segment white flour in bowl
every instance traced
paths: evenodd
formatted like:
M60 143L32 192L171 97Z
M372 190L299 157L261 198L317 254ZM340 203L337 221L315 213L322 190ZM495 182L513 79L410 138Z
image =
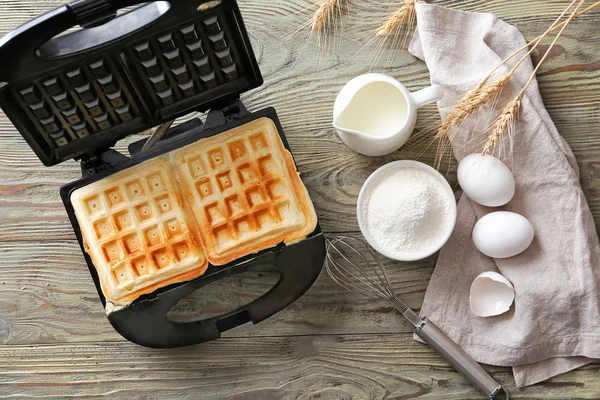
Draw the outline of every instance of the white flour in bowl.
M363 211L368 230L372 238L380 246L396 253L413 253L430 248L442 241L452 222L451 208L446 190L436 178L424 171L414 168L401 168L391 170L375 181L373 186L367 193Z

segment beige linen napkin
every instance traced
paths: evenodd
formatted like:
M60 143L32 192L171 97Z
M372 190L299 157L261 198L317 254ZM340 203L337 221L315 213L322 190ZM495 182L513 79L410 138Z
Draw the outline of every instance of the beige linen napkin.
M505 157L504 161L513 171L517 186L515 198L506 206L496 209L483 207L463 196L459 203L456 230L447 245L442 249L422 306L422 314L428 317L479 362L512 367L518 387L536 383L591 362L591 358L600 358L600 248L593 218L579 183L579 172L573 153L556 129L545 108L536 82L532 82L523 99L521 113L514 132L512 157ZM417 6L417 31L410 48L411 53L425 61L430 70L432 83L443 86L444 99L438 103L441 115L445 116L464 93L471 89L501 61L526 43L519 31L490 14L460 12L420 2ZM493 260L478 252L471 239L472 229L477 220L488 213L497 210L506 210L520 213L529 219L535 228L536 236L532 245L525 253L509 259ZM469 290L473 279L483 271L499 271L512 282L516 291L515 303L509 312L498 317L482 318L470 313ZM463 126L451 140L454 153L459 160L470 153L481 151L483 145L474 146L476 134L484 132L489 120ZM519 68L498 104L503 105L516 94L529 77L533 69L530 59ZM505 73L521 57L517 57L499 73Z

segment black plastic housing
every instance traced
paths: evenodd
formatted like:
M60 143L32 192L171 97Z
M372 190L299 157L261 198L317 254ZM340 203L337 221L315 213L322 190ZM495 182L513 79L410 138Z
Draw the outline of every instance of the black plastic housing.
M152 2L118 16L118 9L141 4L144 0L78 0L28 22L0 40L0 60L11 60L0 64L0 106L45 165L50 166L72 158L80 159L83 178L60 188L61 196L103 305L107 306L96 269L84 248L80 229L70 198L73 191L157 156L263 117L273 120L285 147L289 147L275 111L271 108L249 114L239 100L240 93L262 85L262 78L236 0L175 0ZM280 311L303 295L312 285L321 271L325 258L325 237L318 226L305 240L290 246L280 245L220 267L210 266L203 276L191 281L172 285L141 297L124 309L108 314L109 321L120 334L131 341L148 347L167 348L195 344L218 338L222 332L251 321L257 323ZM280 274L280 280L269 292L249 304L227 314L206 320L184 323L168 320L167 313L178 301L207 284L258 265ZM149 151L141 151L145 140L131 144L128 157L110 148L120 139L193 112L209 110L205 125L196 119L173 128ZM82 29L64 33L78 24Z

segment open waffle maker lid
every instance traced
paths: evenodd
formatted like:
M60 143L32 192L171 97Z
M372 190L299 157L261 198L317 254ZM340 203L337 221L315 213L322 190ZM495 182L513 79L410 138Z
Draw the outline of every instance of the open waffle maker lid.
M260 86L263 80L236 2L232 0L197 1L185 0L157 1L142 5L143 0L78 0L34 19L8 34L0 42L0 106L45 165L50 166L73 158L78 159L107 149L126 136L143 131L192 112L224 107L235 102L241 93ZM135 9L116 15L120 9L137 5Z

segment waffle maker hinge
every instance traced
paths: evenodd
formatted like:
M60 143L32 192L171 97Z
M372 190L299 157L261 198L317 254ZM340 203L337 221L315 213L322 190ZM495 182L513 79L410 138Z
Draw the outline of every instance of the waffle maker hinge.
M202 137L206 130L222 127L233 121L241 119L248 116L249 114L242 102L237 97L234 101L221 108L214 108L209 111L205 123L202 122L200 118L193 118L179 125L171 127L160 139L153 147L159 147L169 140L182 134L186 134L192 130ZM128 150L131 156L135 157L142 153L147 139L143 139L129 145Z
M217 107L210 110L204 123L198 118L192 119L180 125L171 127L159 140L155 146L159 146L169 140L182 134L185 134L193 130L202 137L206 130L219 128L227 125L234 121L239 120L249 115L248 111L240 100L237 97L234 101L222 107ZM146 139L130 144L129 151L132 157L134 157L142 152Z
M98 153L89 154L81 159L81 166L82 176L86 177L106 171L130 159L129 158L113 149L108 149Z
M239 98L223 107L215 107L210 110L207 116L204 129L210 129L223 126L231 122L242 118L248 115L248 111Z
M129 158L113 149L109 148L102 151L86 154L80 158L81 164L82 176L85 177L101 173L118 165L130 159ZM215 108L210 110L207 116L206 122L200 132L207 129L217 128L243 118L249 114L247 110L238 97L234 101L221 108ZM192 129L203 125L199 119L195 119L185 124L171 128L161 140L162 141L175 137ZM129 149L131 155L133 156L141 152L141 148L147 139L145 139L137 143L132 144Z

